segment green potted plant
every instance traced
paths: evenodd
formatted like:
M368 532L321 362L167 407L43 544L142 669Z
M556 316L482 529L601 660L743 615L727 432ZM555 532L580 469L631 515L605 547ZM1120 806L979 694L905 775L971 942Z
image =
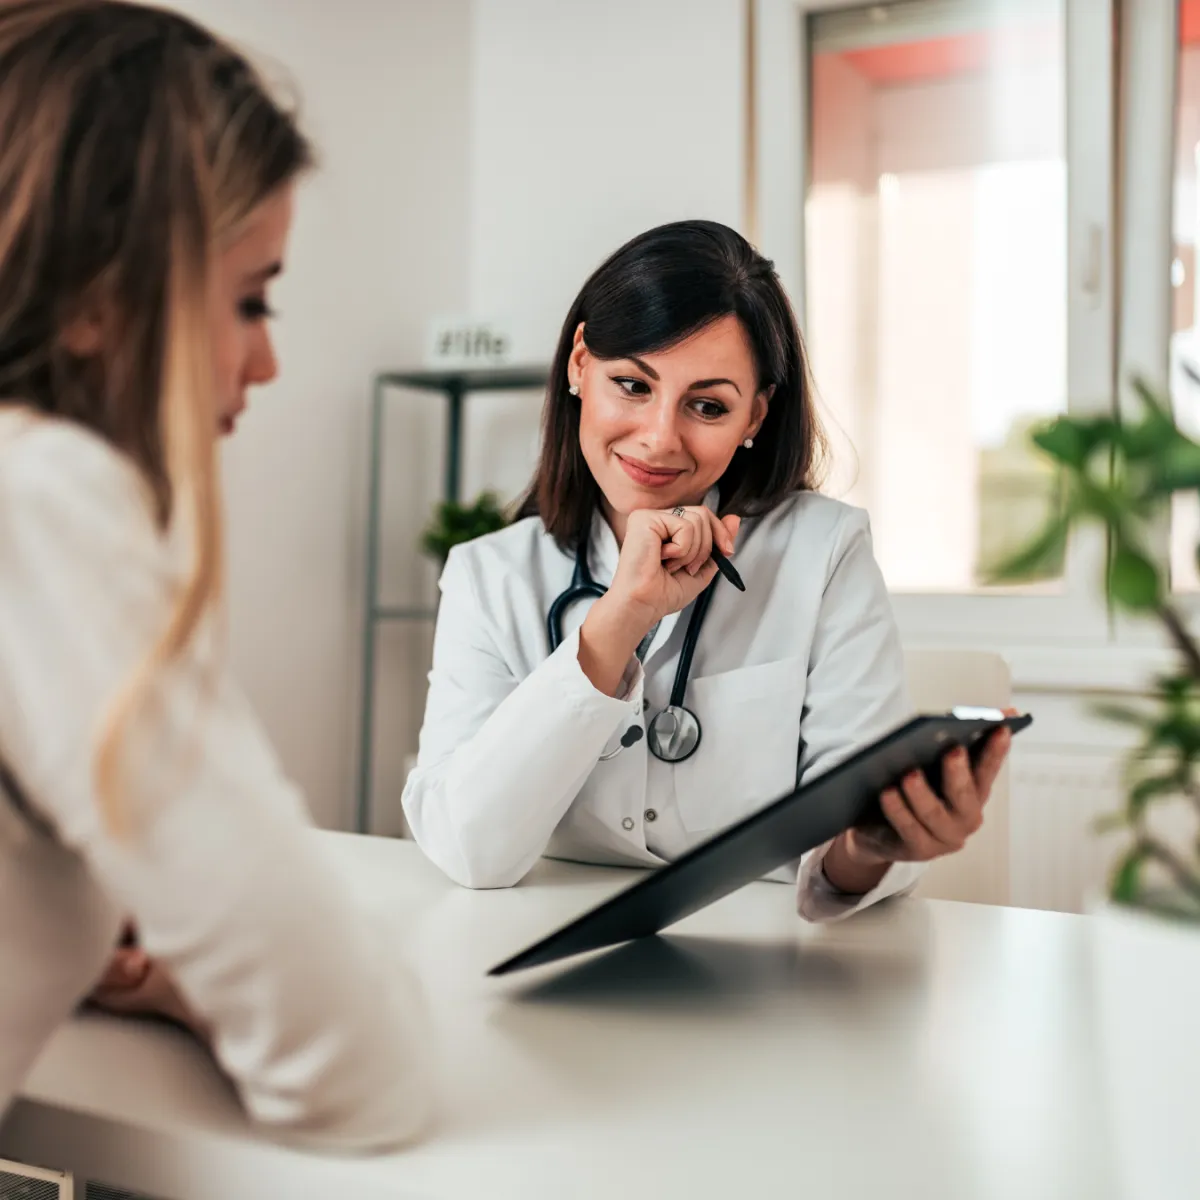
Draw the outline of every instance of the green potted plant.
M447 501L437 504L433 519L421 535L421 548L429 556L443 564L454 546L503 528L508 524L508 518L496 495L490 491L485 491L468 504Z
M1071 528L1086 524L1102 526L1109 540L1104 589L1111 608L1158 622L1175 653L1175 667L1151 681L1141 702L1097 706L1098 715L1133 728L1138 743L1127 758L1124 807L1102 820L1102 831L1119 836L1106 896L1093 913L1093 964L1098 1007L1098 1034L1125 1197L1154 1200L1200 1188L1200 1140L1197 1136L1195 1082L1200 1076L1200 703L1200 651L1172 594L1166 572L1149 552L1152 530L1163 527L1173 493L1200 490L1200 445L1177 429L1169 404L1140 381L1133 385L1142 410L1135 420L1112 417L1061 417L1036 429L1032 442L1057 465L1061 487L1060 504L1035 539L996 571L997 581L1015 582L1038 575L1048 561L1060 561Z

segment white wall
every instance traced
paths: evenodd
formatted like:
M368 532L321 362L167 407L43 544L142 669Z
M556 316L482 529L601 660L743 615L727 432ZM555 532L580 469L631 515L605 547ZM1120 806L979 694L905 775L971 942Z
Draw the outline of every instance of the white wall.
M322 169L303 187L286 279L277 291L282 378L256 398L224 460L229 522L232 659L290 771L305 790L319 822L346 826L351 820L359 648L367 409L371 374L382 367L413 365L422 354L426 318L437 312L462 310L466 292L466 211L469 0L338 0L185 0L178 6L285 68L302 99L305 126L318 145ZM380 656L385 679L404 665L384 646ZM401 476L399 498L405 498L405 461L390 463ZM390 549L410 560L410 539Z
M482 311L504 313L513 321L515 356L536 359L549 354L567 307L590 270L628 237L662 222L687 217L708 217L740 227L743 218L744 22L742 0L607 0L603 4L537 0L475 0L473 26L470 301Z
M744 20L742 0L608 0L601 4L566 0L475 0L472 23L470 226L470 300L475 312L504 320L514 332L513 356L520 361L548 361L567 309L588 274L627 238L668 220L703 216L739 227L743 224ZM468 449L467 487L493 483L509 493L523 482L535 452L538 397L525 396L507 405L477 406L468 441L507 448L484 463Z

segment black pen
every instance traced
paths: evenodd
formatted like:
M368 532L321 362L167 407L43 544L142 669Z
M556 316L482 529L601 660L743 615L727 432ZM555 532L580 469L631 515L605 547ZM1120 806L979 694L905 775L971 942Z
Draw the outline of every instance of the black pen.
M712 558L719 572L736 588L742 592L746 591L745 585L736 569L720 550L714 545L711 552Z

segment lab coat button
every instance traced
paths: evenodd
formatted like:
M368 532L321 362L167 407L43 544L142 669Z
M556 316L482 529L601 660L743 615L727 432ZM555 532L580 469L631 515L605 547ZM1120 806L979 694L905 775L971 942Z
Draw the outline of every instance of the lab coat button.
M644 814L645 820L648 822L654 822L657 818L657 812L653 809L647 809Z
M633 830L635 823L633 819L629 817L625 817L622 822L622 826L624 830L629 831Z
M644 698L642 704L642 712L644 713L648 711L649 705L649 700Z

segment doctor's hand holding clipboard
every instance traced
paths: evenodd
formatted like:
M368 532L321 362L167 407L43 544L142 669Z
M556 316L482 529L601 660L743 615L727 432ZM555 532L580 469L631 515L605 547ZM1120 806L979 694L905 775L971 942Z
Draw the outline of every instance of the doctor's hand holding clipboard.
M974 768L966 748L959 747L946 754L942 761L942 792L936 792L922 773L913 771L898 787L884 790L879 803L888 825L869 829L851 828L833 842L822 865L826 878L846 893L863 892L874 886L894 862L924 863L958 851L983 825L985 805L1009 751L1013 734L1005 727L990 737ZM1017 716L1017 709L1006 709L1005 716Z
M590 276L564 319L545 400L540 459L514 525L454 549L443 572L432 669L417 763L402 798L412 834L432 861L464 887L502 888L519 882L543 854L584 862L653 868L675 859L899 726L910 716L901 646L884 581L873 555L867 514L818 492L825 451L803 341L775 268L732 229L695 220L652 229L619 249ZM959 849L982 820L985 800L1009 746L1001 733L972 766L951 756L937 794L925 779L911 779L882 799L888 835L844 834L811 852L792 871L801 915L812 920L838 918L915 885L924 861Z

